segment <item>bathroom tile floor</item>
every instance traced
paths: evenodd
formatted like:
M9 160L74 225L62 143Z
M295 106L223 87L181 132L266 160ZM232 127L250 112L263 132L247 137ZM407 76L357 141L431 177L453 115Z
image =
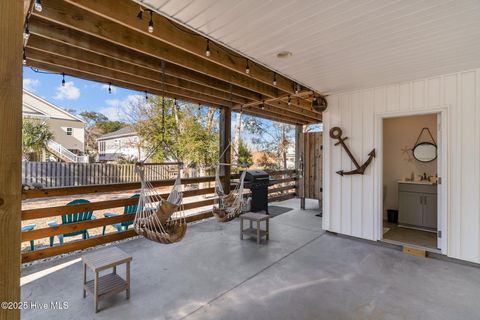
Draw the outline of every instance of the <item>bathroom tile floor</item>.
M386 240L390 240L398 242L420 246L429 248L433 249L437 249L437 238L436 233L432 232L406 228L384 221L384 233L383 238Z

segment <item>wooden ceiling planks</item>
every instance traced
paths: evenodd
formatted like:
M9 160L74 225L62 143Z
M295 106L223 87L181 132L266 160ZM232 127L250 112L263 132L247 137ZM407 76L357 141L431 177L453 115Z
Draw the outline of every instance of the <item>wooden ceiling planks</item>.
M251 75L245 74L245 65L246 59L217 44L210 43L211 56L206 58L205 51L206 39L199 35L195 35L161 16L154 14L154 32L151 34L146 31L147 22L136 18L139 6L130 1L100 1L86 0L74 1L50 0L44 2L42 12L31 11L29 18L29 27L31 35L26 47L27 65L56 72L64 72L73 76L114 85L216 107L231 108L235 106L234 110L242 109L245 113L291 124L304 124L321 122L321 114L310 109L308 98L312 91L302 91L296 98L294 92L295 82L280 75L276 75L277 85L271 83L274 72L250 62ZM287 96L291 96L291 106L286 103ZM264 108L258 106L265 101Z

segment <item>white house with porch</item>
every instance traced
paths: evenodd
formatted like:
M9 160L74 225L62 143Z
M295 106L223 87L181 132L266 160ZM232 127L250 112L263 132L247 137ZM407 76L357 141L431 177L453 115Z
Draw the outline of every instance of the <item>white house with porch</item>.
M133 160L143 159L146 151L141 146L139 137L133 128L129 126L127 126L116 131L109 133L103 135L97 139L98 147L98 161L105 162L112 161L116 161L120 159Z
M45 122L54 136L47 146L50 152L56 158L66 162L87 162L89 157L84 157L85 123L81 118L57 106L34 94L26 90L23 90L23 103L22 114L24 119L37 119Z

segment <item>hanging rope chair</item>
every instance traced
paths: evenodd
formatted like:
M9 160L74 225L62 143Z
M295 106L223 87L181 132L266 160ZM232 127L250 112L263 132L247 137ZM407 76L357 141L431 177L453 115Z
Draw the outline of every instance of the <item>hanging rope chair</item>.
M141 163L136 166L137 173L139 174L141 183L141 188L138 206L133 226L136 232L148 239L159 243L168 244L174 243L182 240L185 235L187 227L184 211L180 169L179 170L171 192L166 200L161 197L155 190L153 186L149 181L145 180L145 169L148 165Z
M220 178L220 166L226 164L218 164L216 168L215 179L215 191L217 198L213 207L212 212L216 219L220 222L226 222L230 221L234 219L240 215L244 206L243 192L244 188L244 179L246 174L246 170L241 173L239 182L236 187L227 194L225 194Z

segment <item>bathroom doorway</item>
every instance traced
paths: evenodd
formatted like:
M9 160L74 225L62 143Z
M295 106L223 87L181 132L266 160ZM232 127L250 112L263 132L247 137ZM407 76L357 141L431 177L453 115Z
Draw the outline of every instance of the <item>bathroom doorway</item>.
M382 118L382 185L382 239L387 242L404 245L413 245L431 251L440 252L442 247L442 218L441 184L442 162L441 143L442 139L441 126L442 113L406 115Z

